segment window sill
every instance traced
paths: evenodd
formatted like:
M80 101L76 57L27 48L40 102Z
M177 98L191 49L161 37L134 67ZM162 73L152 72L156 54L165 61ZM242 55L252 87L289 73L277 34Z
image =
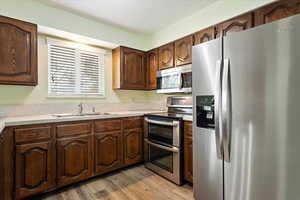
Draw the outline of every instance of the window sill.
M104 99L107 97L105 96L96 96L98 95L91 96L93 95L89 96L85 96L77 95L72 96L56 95L48 95L47 98L50 99Z

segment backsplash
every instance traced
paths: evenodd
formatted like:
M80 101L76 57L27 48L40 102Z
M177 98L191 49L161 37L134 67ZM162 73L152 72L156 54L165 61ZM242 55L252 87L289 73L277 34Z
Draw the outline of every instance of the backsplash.
M42 115L60 113L74 113L78 112L78 103L51 103L47 104L10 104L0 105L0 118L9 117L23 116L30 115ZM129 111L134 111L157 110L166 110L166 103L161 101L162 102L144 103L83 103L83 112L92 112L94 106L96 112L106 112Z

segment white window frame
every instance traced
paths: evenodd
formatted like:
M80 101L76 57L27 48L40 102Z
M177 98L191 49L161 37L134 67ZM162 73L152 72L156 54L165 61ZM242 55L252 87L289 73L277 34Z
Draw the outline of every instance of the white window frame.
M107 52L107 51L103 49L90 46L79 43L73 42L47 37L46 40L47 44L48 66L47 65L48 73L48 89L47 87L48 98L106 98L106 92L105 81L106 83L105 74L105 56ZM68 95L51 93L50 88L51 81L50 68L50 45L54 45L72 48L76 49L77 52L84 51L89 52L92 54L97 54L102 58L99 64L103 67L99 66L100 73L102 73L102 75L100 79L99 80L100 88L102 84L102 94L96 95L98 94L85 94L79 93L72 95L74 94L66 94ZM80 68L77 64L76 69L76 78L77 76L76 87L78 91L79 86L78 85L80 81L79 77L80 75ZM76 55L76 63L78 64L79 56L80 55Z

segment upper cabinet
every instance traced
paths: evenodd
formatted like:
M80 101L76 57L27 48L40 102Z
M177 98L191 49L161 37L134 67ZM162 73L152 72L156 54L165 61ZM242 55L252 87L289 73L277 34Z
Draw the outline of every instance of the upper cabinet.
M192 52L193 40L193 36L191 35L184 38L180 39L176 41L175 42L175 65L178 66L182 65L189 64L192 62Z
M146 60L145 52L138 50L125 47L119 47L113 50L113 88L116 89L142 90L147 89L146 79L147 73L146 68L146 64L145 60Z
M160 47L159 50L159 70L161 70L169 68L174 67L174 43L170 43Z
M300 0L282 0L280 1L261 8L255 11L255 26L259 25L272 22L284 18L300 13Z
M197 45L202 43L205 42L212 40L215 38L215 29L214 27L210 27L206 29L205 29L194 34L194 45Z
M37 25L13 19L1 16L0 17L0 80L0 84L23 85L37 85Z
M216 26L216 37L225 36L233 32L239 32L253 27L253 13L248 13L235 18L234 18L224 22L217 25Z
M154 49L148 52L147 53L147 64L148 70L147 68L148 74L148 89L155 89L157 88L156 83L156 74L158 70L158 49Z

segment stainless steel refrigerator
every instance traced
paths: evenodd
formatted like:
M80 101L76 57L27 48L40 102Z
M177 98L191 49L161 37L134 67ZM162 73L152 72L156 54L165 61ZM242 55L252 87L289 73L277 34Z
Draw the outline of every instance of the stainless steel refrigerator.
M300 200L300 47L300 16L294 16L277 22L264 25L238 33L233 33L225 37L213 40L193 47L193 101L194 105L193 140L193 168L194 194L196 200Z

